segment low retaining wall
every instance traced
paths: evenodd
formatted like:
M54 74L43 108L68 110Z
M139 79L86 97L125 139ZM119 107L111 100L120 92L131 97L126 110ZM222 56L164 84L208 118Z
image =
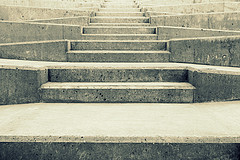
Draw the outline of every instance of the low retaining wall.
M67 61L67 57L66 53L68 50L68 41L67 41L61 40L63 41L54 41L34 42L16 43L4 44L0 44L0 58L13 59L31 60L40 61Z
M17 21L22 21L38 19L46 19L64 17L69 17L86 16L90 16L94 14L93 11L95 11L99 9L97 8L90 8L70 9L57 9L45 8L33 7L13 6L8 6L0 5L0 20Z
M143 7L143 11L150 11L163 12L180 13L188 14L199 13L219 12L224 12L224 3L201 3L199 4L193 4L177 5L165 6L167 5L157 6L149 6Z
M38 41L53 40L70 39L74 39L72 40L78 39L82 34L82 27L74 25L51 24L32 23L22 22L10 22L0 21L0 26L1 30L0 35L0 43L13 43L17 42Z
M31 103L35 103L40 102L41 97L40 99L39 90L40 86L48 81L48 75L47 70L38 68L15 67L10 67L12 66L6 67L0 66L0 90L1 88L0 97L0 104L10 104Z
M74 17L58 18L47 19L37 20L31 20L26 22L32 22L45 23L49 23L64 24L78 25L85 26L89 24L90 22L90 17L88 16L83 16L79 17Z
M72 8L89 7L100 7L100 5L99 3L91 2L87 2L81 1L83 2L70 1L72 2L67 1L51 0L17 0L10 0L6 1L4 0L0 2L0 4L7 5L14 5L31 6L41 7L58 8Z
M229 12L223 13L216 13L202 14L198 14L178 15L174 15L156 16L152 16L150 19L151 25L158 26L172 26L181 27L200 28L210 29L235 30L240 30L239 25L240 27L240 12Z
M222 36L227 36L240 35L240 31L219 30L209 29L192 28L180 27L163 26L159 26L157 27L157 31L158 39L161 40L167 40L175 38L188 38L201 37L205 37Z
M170 61L175 62L195 63L199 64L203 64L221 66L227 66L240 67L240 36L235 36L233 37L219 37L199 38L185 39L181 39L171 40L169 43L169 51L171 52L170 57Z
M219 69L219 71L211 71L211 69L190 69L188 73L189 75L188 74L189 83L190 83L196 87L196 89L194 95L194 102L198 102L217 101L238 100L240 99L240 69L238 69L239 71L234 73L235 72L228 71L227 67L224 71L224 68L223 70Z

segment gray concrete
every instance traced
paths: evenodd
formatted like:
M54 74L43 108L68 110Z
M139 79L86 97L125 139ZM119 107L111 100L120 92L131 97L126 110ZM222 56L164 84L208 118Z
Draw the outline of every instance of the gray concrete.
M54 8L56 9L50 8L31 7L21 6L8 6L0 5L0 18L1 20L16 21L21 21L39 19L43 19L56 18L65 17L84 16L88 16L92 15L94 10L97 11L98 8L90 8L70 9L60 9Z
M0 106L0 141L3 142L55 142L76 142L117 143L121 142L130 143L199 143L240 143L240 127L239 123L240 119L240 101L234 102L209 103L195 104L64 104L32 104Z
M94 50L79 50L75 51L68 51L67 56L68 62L169 62L170 52L166 51L129 51L109 50L100 50L102 51ZM134 35L133 38L135 37Z
M40 41L28 42L10 43L6 43L0 44L0 56L1 58L14 59L31 60L42 61L66 61L67 58L66 53L68 50L68 41L63 40L59 40L57 41Z
M21 42L38 41L57 40L74 39L78 39L81 37L82 33L82 27L77 25L54 24L50 24L31 22L19 22L5 21L1 21L0 24L1 31L0 34L0 43L8 43Z
M240 66L239 59L240 59L239 54L239 50L240 36L230 36L226 37L222 36L224 37L217 37L199 38L179 39L171 40L169 43L169 51L171 52L170 61L184 62L191 63L206 64L210 65L227 66L231 66L238 67Z
M229 36L240 35L240 31L224 30L209 29L197 28L180 27L164 26L158 26L157 29L158 40L168 40L172 39L189 38L208 37L225 36Z

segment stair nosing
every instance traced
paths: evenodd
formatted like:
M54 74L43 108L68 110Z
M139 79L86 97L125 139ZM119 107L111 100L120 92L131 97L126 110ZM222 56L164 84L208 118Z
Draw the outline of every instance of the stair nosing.
M152 90L150 89L165 90L163 89L168 90L172 89L177 90L177 89L192 90L196 89L193 85L187 82L47 82L41 86L41 89L145 89L143 90L147 89Z

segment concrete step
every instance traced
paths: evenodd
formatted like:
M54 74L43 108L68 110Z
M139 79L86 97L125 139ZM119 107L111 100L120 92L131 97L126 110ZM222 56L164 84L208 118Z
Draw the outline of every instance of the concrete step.
M102 12L141 12L141 9L139 8L100 8L99 11Z
M89 26L150 26L150 23L90 23Z
M136 40L94 40L79 40L77 41L71 41L71 46L70 50L149 50L166 50L167 45L167 41L153 40L145 40L147 41L141 40L142 41Z
M149 102L152 103L193 103L193 96L195 87L188 83L159 82L141 83L124 83L118 82L112 83L97 83L65 82L66 83L58 82L49 82L42 85L41 88L41 96L43 102L69 102L67 103L76 102L82 102L105 103L111 103L115 102L126 103L136 103L140 102L145 103Z
M90 19L90 23L149 23L149 18L145 17L91 17Z
M81 35L81 37L79 37L79 40L157 40L158 38L156 34L85 34Z
M169 62L169 57L170 53L167 51L115 51L103 50L99 50L93 51L95 50L86 51L82 50L80 51L70 51L67 53L68 61L71 62Z
M137 16L141 17L145 15L144 14L143 12L96 12L96 16L100 16L107 17L109 16L112 17L110 16L115 17L139 17Z
M136 4L132 3L128 4L120 3L104 3L106 4L102 4L101 7L102 8L137 8L140 7Z
M101 66L107 63L95 63L96 65L89 66L61 67L55 67L49 68L48 73L49 78L48 81L51 82L188 82L188 72L185 68L167 67L157 67L143 68L141 64L135 65L135 67L129 67L129 65L125 63L112 63L108 64L108 67ZM90 63L86 63L86 65L88 64Z
M114 26L116 27L110 26L100 26L96 27L92 26L93 27L84 27L83 30L83 34L156 34L156 28L154 27L124 27Z

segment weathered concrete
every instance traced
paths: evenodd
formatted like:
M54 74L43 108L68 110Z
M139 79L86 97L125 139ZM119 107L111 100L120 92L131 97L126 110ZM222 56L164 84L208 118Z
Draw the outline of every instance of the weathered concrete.
M153 16L151 17L150 18L151 25L158 26L166 26L185 27L197 28L214 29L233 30L239 30L239 26L240 22L239 16L240 12L223 12L222 13L218 13L198 14L178 15Z
M93 23L149 23L149 18L145 17L91 17L90 22Z
M139 17L144 16L144 13L142 12L96 12L96 16L104 16L105 17L110 16L115 17L113 16L120 17L129 17L127 16L132 17L136 17L141 16Z
M180 27L164 26L158 26L157 29L158 40L167 40L177 38L191 38L206 37L223 36L227 36L240 35L240 31L222 30L209 29L195 28Z
M157 34L83 34L77 39L82 40L157 40L158 38Z
M89 25L90 21L90 20L89 16L82 16L80 17L73 17L57 18L48 19L36 20L30 20L27 22L32 22L45 23L49 23L64 24L77 25L84 26Z
M189 82L196 86L196 90L194 98L194 102L203 101L216 101L231 100L235 100L240 99L239 90L239 83L238 81L240 73L240 69L235 67L226 67L203 65L190 64L176 63L71 63L57 62L59 63L53 62L44 62L13 60L0 59L1 64L4 68L4 66L11 66L16 67L20 66L31 67L38 66L36 67L54 68L58 67L59 68L64 68L68 67L70 68L79 67L91 69L106 69L105 71L112 69L141 69L150 69L154 70L158 68L161 69L167 68L171 69L175 68L176 69L186 69L190 72L189 75ZM217 87L220 83L229 88L227 90L224 86L219 88L214 92L212 87L207 86L210 85ZM211 79L212 76L210 78L206 77L209 75L214 75L211 82L203 79ZM198 76L191 78L191 71ZM228 94L224 94L226 89ZM213 94L207 98L212 92ZM201 73L205 73L202 76Z
M161 68L161 67L157 69L132 68L128 68L130 67L125 68L124 65L119 65L119 67L117 68L111 68L107 69L99 68L92 69L94 68L80 67L59 67L49 68L49 81L54 82L184 82L188 81L188 72L186 69L176 68Z
M33 103L40 102L39 88L42 84L47 82L48 80L47 70L39 68L35 68L13 67L5 67L1 66L0 69L0 86L1 90L0 95L0 104L10 104L29 103Z
M80 26L72 25L50 24L34 23L20 22L16 22L2 21L0 24L1 31L0 34L0 43L6 43L35 41L54 40L75 39L79 39L80 36L81 38L82 33L82 29Z
M31 60L42 61L66 61L67 57L66 53L68 50L68 41L63 40L61 41L50 41L32 42L12 43L4 44L0 44L0 56L1 58L14 59Z
M6 3L0 2L0 4L9 5L25 6L36 7L40 7L57 8L66 8L66 9L70 8L74 8L91 7L100 7L100 5L99 3L89 2L78 2L70 1L72 2L66 1L58 1L50 0L52 1L46 0L37 1L35 0L27 0L23 1L19 1L17 2L11 1L7 1Z
M94 10L97 11L97 7L96 9L91 8L71 9L58 9L33 7L15 6L5 6L1 5L0 8L0 20L17 21L21 21L39 19L44 19L55 18L66 17L83 16L87 16L92 15Z
M72 41L71 44L71 50L148 50L146 51L155 50L166 50L166 47L167 41L154 40L150 41L146 41L130 40L124 40L126 41L120 40L80 40L78 41Z
M234 143L240 143L239 130L240 112L239 108L240 102L235 102L214 103L192 104L78 104L32 104L18 105L0 106L0 118L1 122L0 127L0 158L4 160L7 159L67 159L70 157L72 159L141 159L144 157L147 159L201 159L230 159L237 160L239 157L239 145Z
M71 103L76 102L90 103L88 102L99 103L193 103L194 88L191 84L187 83L167 82L144 82L140 83L132 82L127 83L125 82L99 82L95 83L77 82L49 82L42 85L41 88L41 98L43 102L67 102Z
M144 158L147 159L163 159L167 160L178 159L183 159L187 160L194 159L203 159L207 160L216 159L222 159L222 158L235 160L239 159L239 144L158 144L148 144L118 143L110 143L112 144L100 143L97 144L93 143L70 143L72 142L64 143L31 143L25 142L23 143L1 143L0 147L2 151L0 158L4 160L11 159L37 159L41 160L48 159L66 159L71 158L72 160L85 159L97 159L101 160L112 159L117 159L121 160L128 159L133 159L140 160Z
M169 50L171 53L170 57L170 61L176 62L180 62L195 63L212 65L225 66L231 66L238 67L240 66L239 55L239 50L240 37L236 36L232 37L228 37L219 37L199 38L185 39L181 39L171 40L169 43Z
M89 27L83 27L83 34L156 34L156 28L154 27L144 27L130 26L132 27L124 26L125 27L119 26L93 26Z
M116 51L103 50L99 51L97 50L93 51L95 50L88 51L90 50L83 51L85 50L81 51L77 50L79 51L69 51L67 54L69 63L70 62L169 62L169 58L170 54L168 51Z
M151 6L143 7L143 11L151 11L164 12L179 13L188 14L201 13L218 12L224 12L224 3L201 3L199 4L194 4L176 5L168 6L164 5L160 6Z

